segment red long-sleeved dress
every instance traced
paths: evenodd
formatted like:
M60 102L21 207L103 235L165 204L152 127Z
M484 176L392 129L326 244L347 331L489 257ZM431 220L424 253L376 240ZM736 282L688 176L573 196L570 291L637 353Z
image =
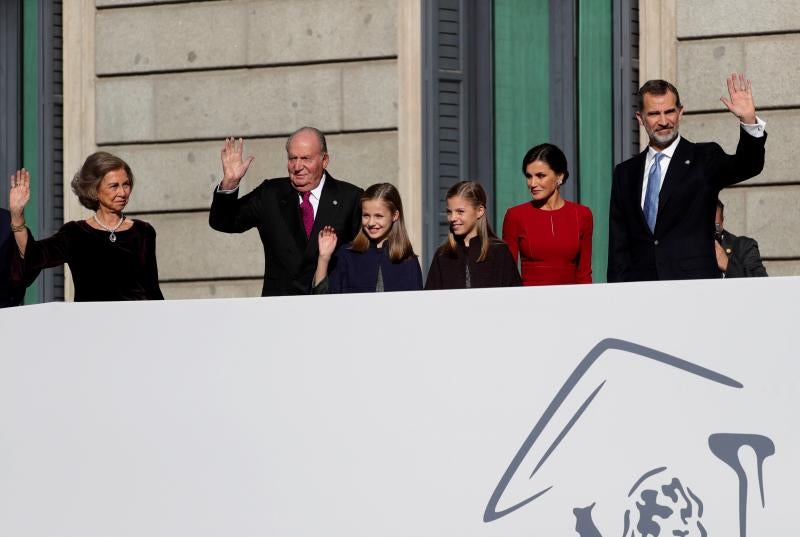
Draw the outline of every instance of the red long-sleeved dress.
M555 210L544 210L536 208L529 202L508 209L503 222L503 239L507 244L515 260L521 258L521 270L522 282L524 286L584 283L592 283L591 268L593 219L591 212L588 207L565 200L564 206Z

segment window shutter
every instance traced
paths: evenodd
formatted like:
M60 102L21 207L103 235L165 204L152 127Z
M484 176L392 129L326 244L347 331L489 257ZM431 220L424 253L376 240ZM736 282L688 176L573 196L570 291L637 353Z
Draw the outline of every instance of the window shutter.
M0 168L0 206L7 209L10 173L21 166L21 112L22 108L21 97L21 6L19 2L1 1L0 6L0 119Z
M424 222L423 253L426 264L430 262L435 251L448 235L449 228L445 211L446 191L458 181L469 179L481 182L491 199L493 191L493 175L491 77L491 2L467 0L432 0L424 4L423 20L425 37L424 58L424 79L423 156L425 163L423 202Z
M40 34L39 41L40 70L39 92L40 172L42 180L40 222L40 237L46 237L56 232L63 223L64 198L63 193L63 95L62 12L62 0L48 0L40 2L39 13ZM60 266L43 272L40 293L40 300L47 302L64 300L64 267Z
M639 124L635 116L636 108L636 96L639 86L639 0L614 0L614 124L614 162L619 163L639 153Z

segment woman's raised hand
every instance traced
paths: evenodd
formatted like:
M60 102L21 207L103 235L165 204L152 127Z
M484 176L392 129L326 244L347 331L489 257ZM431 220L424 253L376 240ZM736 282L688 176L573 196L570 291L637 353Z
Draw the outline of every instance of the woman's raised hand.
M30 173L24 168L10 176L11 187L9 193L9 210L14 220L24 220L24 209L27 203L30 199Z

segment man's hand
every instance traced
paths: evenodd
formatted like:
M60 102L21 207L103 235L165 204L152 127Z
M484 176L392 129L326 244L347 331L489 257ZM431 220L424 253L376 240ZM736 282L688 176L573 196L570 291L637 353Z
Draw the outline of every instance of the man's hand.
M232 190L238 187L239 183L246 173L255 156L250 155L246 160L243 160L243 141L240 137L238 141L233 138L226 138L221 154L221 158L223 171L223 177L221 185L221 190Z
M757 122L754 103L751 90L751 82L745 78L743 73L738 74L734 73L726 80L730 99L722 97L720 99L730 112L737 116L742 123L751 125Z
M728 256L725 250L717 240L714 241L715 247L715 251L718 268L722 273L727 272L728 264Z
M15 174L10 176L10 181L11 187L9 193L9 209L12 219L12 224L16 225L20 225L24 224L24 209L27 203L30 199L30 173L24 168L21 170L17 170Z
M337 241L337 236L333 227L329 226L325 226L319 233L318 239L319 253L319 257L325 259L330 259L336 247Z

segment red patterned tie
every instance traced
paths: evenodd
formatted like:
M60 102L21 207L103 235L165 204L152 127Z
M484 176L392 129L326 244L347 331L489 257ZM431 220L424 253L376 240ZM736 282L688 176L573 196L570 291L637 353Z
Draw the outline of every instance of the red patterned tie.
M311 238L310 237L314 222L314 214L313 207L310 202L311 191L307 191L302 193L302 201L300 205L301 213L304 226L307 238Z

